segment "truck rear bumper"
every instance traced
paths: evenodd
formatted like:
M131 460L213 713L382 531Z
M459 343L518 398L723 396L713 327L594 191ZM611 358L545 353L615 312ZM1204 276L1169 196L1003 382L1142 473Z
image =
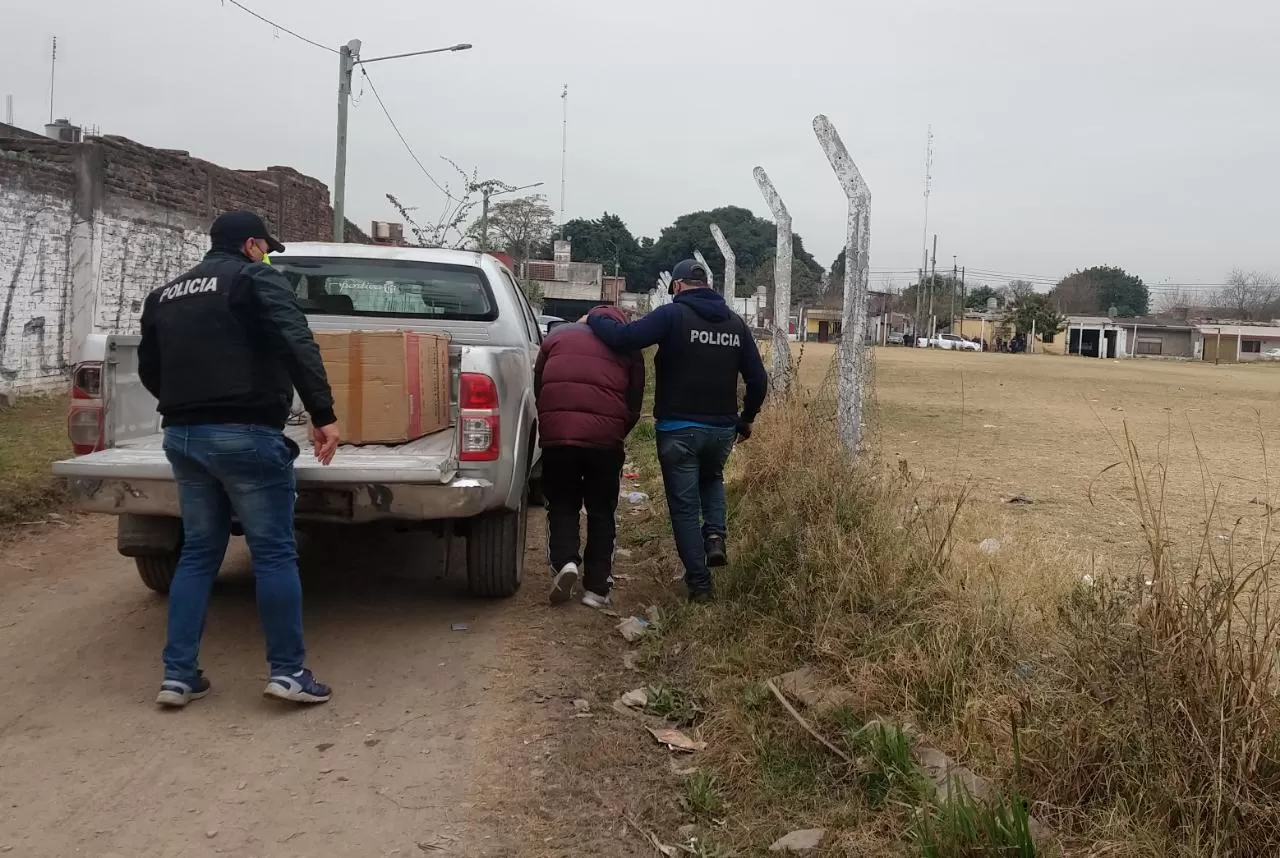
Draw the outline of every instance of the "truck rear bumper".
M468 518L502 506L502 499L494 497L493 485L485 479L457 478L445 484L325 483L299 483L295 517L300 520L358 523L387 520L416 521ZM69 475L67 482L74 506L80 511L106 514L180 517L177 487L169 473L168 478L95 478Z

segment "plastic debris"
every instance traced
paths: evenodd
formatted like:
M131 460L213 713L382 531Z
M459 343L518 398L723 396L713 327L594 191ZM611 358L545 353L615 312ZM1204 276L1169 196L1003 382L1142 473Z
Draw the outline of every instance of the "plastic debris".
M453 623L451 626L451 630L456 632L461 631L469 631L469 626L465 623Z
M817 849L820 845L825 836L825 829L818 828L793 831L773 843L768 850L772 852L805 852Z
M991 538L987 538L980 543L978 547L979 552L986 555L994 555L1000 550L1001 544L997 539Z
M627 642L633 643L639 640L647 632L649 625L648 621L643 618L632 616L621 621L617 626L617 630Z
M625 472L621 475L627 479L634 480L639 479L640 475L638 472Z
M671 750L689 753L704 750L707 746L706 741L694 740L681 731L673 728L657 729L649 726L649 731L658 742L665 745Z
M634 505L644 503L649 501L649 495L643 492L637 491L632 491L626 494L627 501Z
M622 695L620 699L623 704L631 708L638 709L643 709L647 707L648 703L648 694L646 689L642 688L638 688L627 692Z

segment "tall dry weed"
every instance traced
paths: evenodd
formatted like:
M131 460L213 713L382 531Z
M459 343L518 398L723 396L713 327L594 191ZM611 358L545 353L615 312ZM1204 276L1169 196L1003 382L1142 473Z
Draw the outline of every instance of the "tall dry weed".
M1280 854L1280 765L1275 692L1280 619L1272 611L1276 545L1268 538L1249 548L1211 539L1209 527L1184 545L1169 530L1162 504L1165 463L1147 464L1128 440L1123 464L1148 551L1133 575L1080 583L1040 605L1011 589L1012 571L998 559L979 562L956 546L968 529L966 491L933 490L871 454L855 462L837 444L829 385L774 404L760 419L754 439L736 453L730 488L735 562L720 581L726 604L716 618L696 620L691 627L700 647L739 671L815 662L856 695L863 708L905 720L998 779L1013 777L1012 720L1022 724L1020 789L1035 802L1036 811L1084 854L1249 857Z

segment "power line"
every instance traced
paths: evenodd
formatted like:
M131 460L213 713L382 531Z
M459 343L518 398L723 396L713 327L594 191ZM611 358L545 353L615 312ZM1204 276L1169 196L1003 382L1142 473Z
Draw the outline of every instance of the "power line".
M305 43L335 54L340 53L335 49L303 36L298 33L263 16L249 8L237 0L223 0L228 2L255 18L271 26L275 29L282 31Z
M444 186L432 176L415 152L394 120L374 84L365 67L361 65L361 71L368 84L370 90L399 139L410 156L429 181L443 194L449 199L455 202L463 202L456 197Z

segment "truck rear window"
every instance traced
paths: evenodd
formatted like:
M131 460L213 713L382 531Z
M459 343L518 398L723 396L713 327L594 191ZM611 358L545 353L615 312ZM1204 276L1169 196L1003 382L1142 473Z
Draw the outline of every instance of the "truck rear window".
M491 289L482 271L477 267L397 260L342 258L306 258L273 256L272 265L289 280L304 312L308 314L488 321L498 318Z

